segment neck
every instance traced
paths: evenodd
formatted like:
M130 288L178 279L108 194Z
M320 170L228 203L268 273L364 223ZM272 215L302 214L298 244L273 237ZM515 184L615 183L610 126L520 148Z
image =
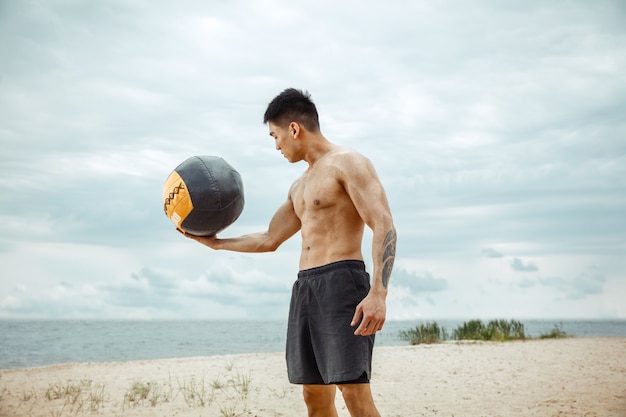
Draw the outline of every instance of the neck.
M313 135L309 138L307 138L307 148L304 155L304 160L309 164L309 168L313 167L316 162L325 156L335 148L335 145L330 142L320 133L320 134Z

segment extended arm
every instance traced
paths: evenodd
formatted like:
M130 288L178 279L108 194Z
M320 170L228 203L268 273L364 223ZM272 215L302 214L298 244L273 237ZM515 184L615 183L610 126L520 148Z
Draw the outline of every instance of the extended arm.
M272 218L267 231L244 235L239 237L222 239L215 237L205 237L195 236L183 233L185 236L216 250L227 250L241 252L267 252L276 250L281 244L292 236L299 230L301 226L299 218L295 214L290 196L285 203L281 205Z

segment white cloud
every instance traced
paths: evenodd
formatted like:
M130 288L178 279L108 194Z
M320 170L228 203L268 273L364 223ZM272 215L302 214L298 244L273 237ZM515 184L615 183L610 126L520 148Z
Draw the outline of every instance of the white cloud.
M600 271L597 267L591 267L579 273L575 276L570 278L550 277L542 278L539 280L542 285L555 288L565 295L569 299L577 300L592 295L603 293L607 278L605 274Z
M196 153L221 155L241 172L246 190L246 209L227 236L263 229L304 165L287 165L275 151L261 119L266 103L286 86L309 89L319 108L323 131L331 140L356 148L372 159L387 190L399 235L397 265L388 305L393 317L459 317L483 315L626 317L626 312L614 294L624 292L626 156L626 98L624 8L620 2L551 4L477 2L473 4L317 2L315 7L275 0L269 3L159 2L153 3L110 1L89 5L60 1L0 4L0 112L3 116L0 128L0 264L0 317L205 317L208 311L219 311L222 317L282 316L297 266L298 238L271 254L242 256L207 250L177 235L161 211L161 183L179 162Z
M534 272L539 270L539 269L534 263L530 262L525 262L522 260L518 258L513 258L510 262L511 267L514 271L523 272Z
M499 258L503 256L503 254L499 252L492 248L483 248L481 251L482 255L489 258Z

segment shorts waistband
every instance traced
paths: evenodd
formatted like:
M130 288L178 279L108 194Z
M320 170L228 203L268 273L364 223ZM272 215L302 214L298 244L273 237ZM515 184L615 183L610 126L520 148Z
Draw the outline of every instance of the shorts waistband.
M365 270L365 265L363 261L359 260L343 260L334 262L321 266L308 269L302 270L298 272L298 278L304 278L311 277L342 269L348 269Z

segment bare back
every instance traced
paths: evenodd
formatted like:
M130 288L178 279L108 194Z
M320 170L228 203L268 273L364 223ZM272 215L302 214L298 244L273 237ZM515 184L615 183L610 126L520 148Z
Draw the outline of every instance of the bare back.
M294 210L301 223L302 249L300 261L300 269L306 269L327 264L336 261L349 259L363 260L361 248L364 227L364 223L346 187L348 182L356 182L364 174L357 164L353 164L355 159L366 161L361 155L349 149L337 147L315 163L294 183L290 191L290 197L293 203Z

